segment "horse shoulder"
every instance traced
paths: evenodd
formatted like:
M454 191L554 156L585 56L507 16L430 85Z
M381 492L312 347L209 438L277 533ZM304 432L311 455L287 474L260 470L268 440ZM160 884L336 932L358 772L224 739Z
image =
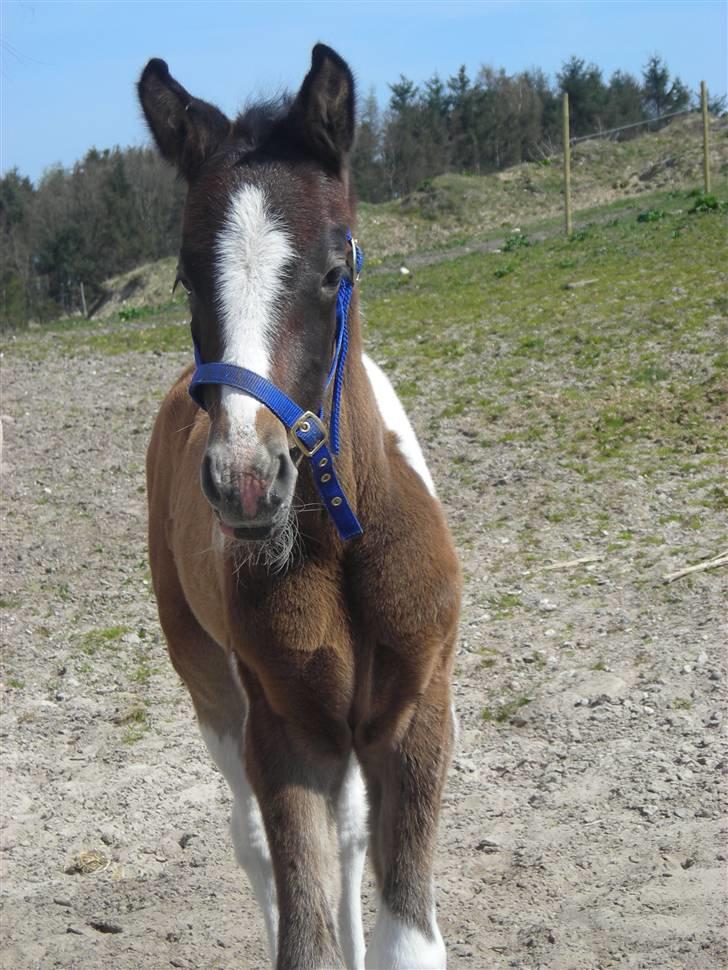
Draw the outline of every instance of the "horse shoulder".
M192 368L187 368L176 380L164 398L156 419L147 454L147 477L149 520L149 545L150 561L159 605L172 613L180 607L173 597L159 595L161 589L173 588L182 594L185 606L190 608L202 627L221 645L225 640L222 618L223 586L219 554L224 543L199 486L199 470L208 431L208 418L189 397L188 388Z
M165 395L156 417L147 451L148 492L150 497L150 511L152 511L153 493L157 490L167 494L176 468L176 455L184 448L194 427L197 408L189 396L187 390L193 367L189 366L181 373Z
M460 571L452 539L421 449L403 407L386 375L368 358L364 356L363 361L383 427L381 466L370 478L366 496L365 532L350 556L350 588L356 604L356 614L362 617L371 639L400 656L407 654L420 670L431 672L441 650L451 646L456 629L461 587Z

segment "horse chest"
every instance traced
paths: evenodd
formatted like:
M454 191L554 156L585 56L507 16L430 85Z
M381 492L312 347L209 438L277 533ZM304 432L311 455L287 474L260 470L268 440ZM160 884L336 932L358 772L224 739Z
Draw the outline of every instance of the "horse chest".
M229 616L228 645L257 678L274 710L283 717L301 710L316 710L333 719L345 718L351 703L355 679L354 636L338 570L324 564L308 564L304 569L283 576L239 583L229 591Z

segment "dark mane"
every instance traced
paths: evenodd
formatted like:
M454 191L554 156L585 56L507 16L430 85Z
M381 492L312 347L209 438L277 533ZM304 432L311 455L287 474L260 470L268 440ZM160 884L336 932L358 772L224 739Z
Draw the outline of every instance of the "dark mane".
M270 137L275 128L286 118L294 99L292 95L287 92L273 98L246 105L245 109L238 115L233 125L233 134L236 141L243 150L247 152L252 151L264 144Z

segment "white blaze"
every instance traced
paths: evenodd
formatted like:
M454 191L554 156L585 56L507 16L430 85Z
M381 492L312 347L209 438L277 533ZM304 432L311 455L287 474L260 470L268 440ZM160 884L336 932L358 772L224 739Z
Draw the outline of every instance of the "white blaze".
M277 327L282 272L286 263L295 256L290 238L279 220L269 212L264 191L254 185L244 185L233 194L225 223L217 240L218 304L222 328L222 362L243 366L264 377L270 377L271 347ZM255 414L262 405L236 388L223 387L221 391L221 406L227 411L233 432L255 438Z

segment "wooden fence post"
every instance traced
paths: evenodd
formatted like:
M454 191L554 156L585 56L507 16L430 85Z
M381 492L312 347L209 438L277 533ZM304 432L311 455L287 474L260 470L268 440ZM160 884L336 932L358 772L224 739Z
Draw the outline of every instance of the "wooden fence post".
M87 319L88 317L87 306L85 296L85 290L83 280L80 283L80 292L82 307L82 313L84 318Z
M701 81L701 103L703 127L703 158L704 190L706 195L710 193L711 184L710 179L709 148L708 106L708 100L707 89L705 81Z
M572 232L571 189L570 162L570 142L569 107L568 94L564 92L562 101L563 109L563 139L564 161L564 188L565 210L565 227L566 235L570 236Z

